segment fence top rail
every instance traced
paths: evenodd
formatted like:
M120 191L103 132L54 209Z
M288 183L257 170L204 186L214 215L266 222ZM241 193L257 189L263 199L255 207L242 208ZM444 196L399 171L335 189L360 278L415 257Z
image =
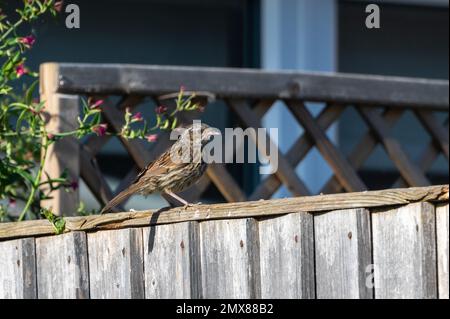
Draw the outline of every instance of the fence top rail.
M335 210L358 208L372 208L402 205L417 202L449 202L449 185L435 186L346 193L279 199L272 200L206 205L199 205L185 209L181 208L164 209L157 211L150 211L128 212L65 218L66 223L65 232L78 231L92 231L133 227L141 227L190 221L203 221L223 219L248 218L261 218L299 212L317 213ZM0 223L0 240L48 235L54 234L54 227L46 220L29 221L8 223Z
M53 70L56 74L51 76L56 92L71 94L119 94L154 95L172 92L183 85L190 90L211 92L219 98L233 97L252 98L292 99L373 105L380 105L391 107L421 108L448 111L449 107L449 81L439 80L386 76L333 73L311 73L295 71L271 71L250 69L171 66L116 64L44 63L40 68Z

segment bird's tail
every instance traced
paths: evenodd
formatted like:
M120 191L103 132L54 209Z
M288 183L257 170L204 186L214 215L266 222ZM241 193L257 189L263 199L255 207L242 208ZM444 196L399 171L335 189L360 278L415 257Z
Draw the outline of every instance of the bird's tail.
M105 206L101 211L100 214L103 214L108 212L114 207L120 203L128 197L134 194L138 187L138 186L139 185L135 184L129 187L121 192L108 202Z

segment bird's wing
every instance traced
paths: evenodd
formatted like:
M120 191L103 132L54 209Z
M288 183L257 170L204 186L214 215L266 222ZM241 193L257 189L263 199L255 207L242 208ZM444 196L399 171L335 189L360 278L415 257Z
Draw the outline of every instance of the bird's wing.
M150 176L164 174L168 172L177 165L171 160L170 156L170 152L164 152L157 160L150 163L138 174L136 178L130 186L116 196L102 209L101 214L108 212L111 208L115 206L126 198L130 196L140 189L142 183L146 183L146 180L142 180L142 176Z
M171 160L169 152L164 152L158 159L154 161L149 163L137 176L133 183L134 184L139 182L142 176L147 175L157 175L164 174L170 171L176 164Z

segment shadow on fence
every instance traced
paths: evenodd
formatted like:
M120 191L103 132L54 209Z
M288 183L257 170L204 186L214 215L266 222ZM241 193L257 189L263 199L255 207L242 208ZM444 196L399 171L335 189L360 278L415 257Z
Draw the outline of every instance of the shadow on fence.
M161 213L148 211L120 213L85 217L66 217L66 234L50 237L54 230L50 222L43 220L0 224L0 298L449 298L449 216L448 203L449 187L439 186L293 198L276 200L196 206L186 209L171 209Z

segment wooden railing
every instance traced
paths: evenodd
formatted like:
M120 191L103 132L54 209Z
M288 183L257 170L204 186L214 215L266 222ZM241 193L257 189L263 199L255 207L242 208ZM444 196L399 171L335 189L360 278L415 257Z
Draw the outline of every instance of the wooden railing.
M449 298L449 236L448 185L427 187L397 189L237 203L218 204L166 210L119 213L84 217L66 217L65 235L52 236L54 228L47 220L40 220L0 224L0 298L369 298Z
M313 148L317 148L334 173L320 193L354 192L368 189L358 172L378 144L382 146L394 164L400 176L393 187L426 186L431 184L426 174L441 153L449 161L448 115L449 109L448 81L357 75L329 74L310 74L295 72L270 72L258 70L122 65L70 64L44 64L41 68L41 93L52 116L49 126L53 129L68 130L76 126L76 116L78 112L78 95L106 98L107 104L103 109L105 119L114 130L121 128L123 107L135 107L147 99L159 100L162 94L177 91L181 83L193 91L203 92L225 102L244 127L261 127L262 116L278 101L282 101L305 131L285 154L279 152L279 167L277 172L262 181L248 197L223 164L210 165L205 176L182 195L194 203L213 183L228 202L240 202L248 200L268 199L284 184L293 196L309 195L308 185L295 173L295 168ZM51 149L48 163L44 169L51 176L59 176L63 170L68 169L73 179L81 177L99 202L103 204L128 185L135 176L137 171L156 158L169 144L167 136L162 136L149 152L139 141L120 140L135 163L135 167L124 177L117 189L113 190L109 187L96 162L96 156L110 138L93 136L80 146L75 139L58 143ZM349 107L355 108L369 128L347 157L328 137L325 130L338 121L344 110ZM412 110L431 138L418 161L413 161L399 141L394 138L391 129L407 110ZM78 200L78 192L68 193L61 190L55 192L53 199L43 205L51 206L56 213L64 212L68 214L75 211ZM304 104L311 101L325 102L326 106L315 118ZM445 112L447 120L443 125L436 119L434 112ZM121 101L115 105L107 99L110 94L122 96Z

